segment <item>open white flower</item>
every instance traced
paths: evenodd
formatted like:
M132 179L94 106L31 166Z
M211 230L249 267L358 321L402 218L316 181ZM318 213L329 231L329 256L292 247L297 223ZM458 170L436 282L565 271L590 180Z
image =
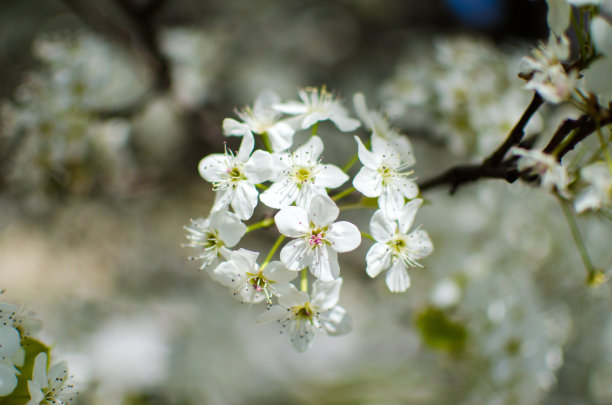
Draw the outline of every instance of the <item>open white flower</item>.
M296 101L292 101L272 106L276 110L287 114L296 116L297 127L301 129L305 129L310 127L320 121L329 120L333 122L337 128L344 132L348 132L357 129L360 125L359 121L348 116L348 112L341 104L338 100L323 87L320 91L316 88L308 88L297 91L302 102Z
M573 70L566 71L562 63L570 57L570 44L567 36L557 36L551 33L547 44L541 43L539 49L532 50L532 56L522 58L522 72L523 76L530 77L525 86L526 89L537 91L544 99L554 104L561 102L569 98L576 87L578 79L577 72Z
M595 163L581 169L580 174L581 178L591 184L586 188L576 197L574 205L576 211L580 213L588 209L596 210L604 206L609 206L612 202L612 175L608 166L603 163Z
M223 130L225 135L243 136L245 132L245 127L252 132L258 134L268 134L273 151L278 152L288 149L292 144L295 131L289 124L281 119L282 115L271 106L279 104L281 100L277 93L267 90L260 93L256 100L252 109L248 107L236 113L243 120L243 124L233 119L227 118L223 121Z
M280 233L289 237L296 238L284 246L280 253L280 260L291 270L297 271L308 267L313 275L323 281L330 281L338 278L340 273L337 254L354 250L358 247L361 241L361 234L355 225L346 221L334 222L339 214L339 209L329 197L318 195L313 198L307 210L301 207L291 206L282 209L275 215L275 222Z
M405 204L396 220L389 219L382 210L376 211L371 219L370 228L373 237L377 242L369 250L366 256L366 272L371 277L375 277L382 271L388 269L386 277L386 284L391 292L404 292L410 287L410 279L406 269L413 267L423 267L418 261L432 253L433 245L426 231L419 228L409 233L418 209L422 203L422 199L417 199Z
M272 173L272 161L270 153L257 149L251 156L254 146L254 138L250 131L246 129L239 150L236 155L226 150L225 154L215 154L207 156L200 161L198 169L201 177L213 184L213 189L218 192L211 212L222 210L230 205L239 217L244 220L250 219L257 204L259 194L255 185L267 181Z
M297 276L297 273L288 270L283 263L277 261L271 262L262 269L259 266L256 262L259 253L250 251L245 249L240 249L237 251L232 252L228 261L220 264L214 271L217 280L222 284L232 289L236 297L247 303L258 303L264 301L270 302L272 296L289 289L289 282Z
M324 330L328 335L335 336L346 334L352 330L352 322L349 316L343 308L337 305L342 284L342 278L329 282L318 280L313 283L313 292L311 298L307 292L298 291L292 284L289 290L278 298L278 305L267 307L265 312L258 317L257 322L262 323L277 321L281 326L283 331L289 334L291 342L298 351L303 352L311 347L317 330Z
M246 232L247 228L236 214L226 211L213 212L207 219L199 218L191 221L191 225L183 227L190 233L186 236L189 242L185 246L196 248L200 250L199 255L190 257L191 260L202 260L201 270L207 268L210 272L215 268L221 258L225 259L229 259L230 248L237 244Z
M404 197L411 199L418 195L418 187L415 181L409 177L413 171L405 172L403 171L415 163L410 143L400 143L386 141L377 136L372 136L372 152L365 147L360 138L354 137L358 145L358 156L363 165L353 180L354 187L365 196L372 198L378 197L379 207L391 218L396 218L400 210L404 205Z
M52 366L47 370L47 353L41 352L36 357L34 362L32 380L28 380L28 388L31 398L26 405L63 405L72 401L72 393L73 386L67 383L68 375L68 370L65 362L61 362Z
M529 174L538 175L540 179L540 186L546 190L550 190L556 187L559 192L564 192L569 184L569 180L566 170L557 160L553 155L547 154L537 150L531 150L515 147L511 149L511 154L519 156L517 163L517 169L522 172L526 170Z
M311 136L307 143L301 146L293 153L273 154L275 173L271 179L274 183L260 195L260 200L269 207L279 209L290 205L294 202L299 206L303 207L316 195L327 195L326 188L337 188L350 178L337 166L329 164L320 164L319 159L324 147L321 139L317 136Z

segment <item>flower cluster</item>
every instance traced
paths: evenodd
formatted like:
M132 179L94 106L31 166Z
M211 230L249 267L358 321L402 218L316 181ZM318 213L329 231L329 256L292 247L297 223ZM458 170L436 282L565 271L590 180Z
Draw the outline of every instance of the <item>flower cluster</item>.
M61 362L49 367L48 356L50 348L33 337L41 329L41 323L33 319L19 307L8 303L0 302L0 402L15 403L25 403L25 398L30 398L26 405L50 404L65 405L72 401L74 393L73 386L68 382L69 378L66 362Z
M407 269L423 266L418 261L432 253L433 245L423 229L410 230L422 201L411 167L415 162L410 141L390 126L381 114L368 110L363 93L354 95L354 104L359 120L351 117L338 98L323 87L299 90L299 101L284 102L272 91L263 91L253 105L236 112L241 121L230 118L223 120L224 135L241 137L240 147L235 153L226 147L225 153L206 156L200 161L198 169L202 178L211 183L216 193L210 216L196 219L186 226L188 246L199 250L194 257L215 281L227 287L240 301L251 304L266 303L266 309L257 322L277 321L287 331L294 346L301 352L310 348L317 329L335 336L351 331L351 318L338 303L343 282L338 254L353 251L361 244L362 234L376 241L366 255L367 274L372 277L387 269L387 286L391 292L405 292L411 284ZM366 143L356 135L357 153L343 168L323 162L324 142L317 129L321 121L329 121L341 132L353 132L363 125L371 133ZM260 253L244 249L232 250L247 233L275 225L280 235L261 264L256 263ZM350 222L337 220L342 210L350 208L373 209L372 200L378 205L370 224L371 236ZM363 165L352 180L352 186L329 195L330 190L338 189L350 181L349 170L359 160ZM263 219L248 226L243 223L253 217L260 201L268 210ZM359 202L341 205L338 201L351 197ZM311 134L306 140L300 133L308 130ZM300 272L299 286L292 283ZM271 261L279 249L279 261ZM255 148L258 140L266 150ZM298 138L304 143L295 145Z

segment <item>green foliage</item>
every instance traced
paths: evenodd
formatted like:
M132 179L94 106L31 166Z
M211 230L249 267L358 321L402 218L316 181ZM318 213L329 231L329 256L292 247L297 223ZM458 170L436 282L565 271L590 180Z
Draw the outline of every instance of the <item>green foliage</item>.
M454 321L450 319L445 312L436 308L428 307L416 316L416 325L425 343L433 349L446 351L456 353L463 351L468 338L468 334L466 328L459 322Z

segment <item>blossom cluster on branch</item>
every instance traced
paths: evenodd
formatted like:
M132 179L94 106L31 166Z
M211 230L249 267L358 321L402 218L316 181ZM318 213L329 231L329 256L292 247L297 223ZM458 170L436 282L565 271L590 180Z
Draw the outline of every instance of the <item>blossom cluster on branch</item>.
M288 333L294 346L300 351L308 350L318 329L332 335L346 334L351 328L351 320L344 308L338 306L342 282L338 254L353 251L360 245L362 234L375 241L366 254L366 272L371 278L386 270L386 284L391 292L405 292L410 285L409 268L422 267L419 261L433 252L433 245L426 231L420 228L411 229L422 201L411 168L415 162L410 141L390 127L382 115L368 109L362 93L354 95L354 104L359 120L351 117L338 99L324 87L299 90L300 101L283 102L273 91L263 92L251 107L237 112L242 121L227 118L222 122L225 135L242 137L239 150L206 156L199 162L199 173L215 189L215 199L209 217L194 219L188 227L188 246L199 249L198 255L191 257L202 262L201 268L214 280L228 287L241 302L267 304L264 312L257 320L261 322L277 320ZM324 142L317 132L320 121L331 121L340 132L353 132L362 125L371 133L366 143L356 135L357 153L343 168L323 162ZM280 235L261 264L257 264L259 253L244 249L232 250L246 233L275 225ZM374 210L370 223L371 235L359 230L354 223L336 220L343 209L360 208ZM242 222L251 219L259 201L270 210L266 219L247 226ZM347 172L358 160L363 165L352 180L352 186L328 195L329 191L342 187L350 178ZM293 146L296 133L310 130L310 137L302 145ZM361 195L360 203L342 205L338 202L352 194ZM280 249L279 261L271 261L287 237L292 239ZM255 134L265 149L255 149ZM300 275L299 286L290 283Z

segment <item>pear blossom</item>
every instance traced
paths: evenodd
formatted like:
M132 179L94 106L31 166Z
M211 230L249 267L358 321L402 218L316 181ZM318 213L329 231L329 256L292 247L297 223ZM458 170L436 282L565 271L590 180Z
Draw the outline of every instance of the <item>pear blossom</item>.
M600 162L585 167L581 169L580 174L581 178L590 184L576 198L574 204L576 212L581 213L588 209L596 210L604 206L609 206L612 202L612 175L608 166Z
M519 156L517 163L517 169L521 172L525 171L531 174L538 175L540 179L540 186L546 190L550 190L554 188L561 192L565 191L569 183L569 179L565 169L553 155L547 154L537 150L531 150L515 147L511 149L511 154Z
M273 154L275 171L271 178L274 183L260 195L260 200L269 207L279 209L290 205L295 202L298 206L304 207L315 195L327 195L326 188L337 188L347 181L349 177L337 166L329 164L321 164L319 159L324 147L322 140L317 136L311 136L307 142L292 153Z
M236 214L228 211L218 211L212 213L207 219L199 218L192 220L190 225L183 228L189 232L187 236L188 243L185 246L196 248L200 250L199 255L190 257L191 260L202 260L201 270L207 268L211 273L221 259L228 259L230 252L230 248L237 244L247 231L247 228Z
M289 282L297 276L297 273L288 270L285 265L278 261L270 262L267 266L260 268L256 261L259 253L250 251L245 249L240 249L231 253L229 260L219 265L214 271L217 280L222 284L232 289L236 297L247 303L258 303L264 301L271 302L271 297L289 289Z
M54 365L47 369L47 353L41 352L35 358L32 375L32 380L28 380L28 388L31 398L26 405L64 405L72 401L72 393L73 385L67 384L68 376L67 364L64 361Z
M281 120L282 114L271 107L280 103L280 96L275 92L268 90L262 92L257 98L252 109L248 107L236 113L242 119L242 123L230 118L226 118L223 122L223 130L225 135L243 136L246 128L256 134L268 134L272 149L275 153L288 149L292 144L295 131L286 121Z
M418 209L422 203L422 199L416 199L407 203L401 210L397 220L391 219L381 210L376 211L371 219L370 226L371 233L376 242L368 251L366 257L366 273L374 279L381 271L388 269L386 276L386 284L391 292L404 292L410 287L410 279L406 269L423 266L417 261L433 253L433 245L426 231L419 228L409 233Z
M360 230L353 224L345 221L333 222L339 216L339 209L329 197L317 195L312 200L308 208L293 206L283 208L275 215L275 222L280 233L286 236L295 238L284 246L280 253L280 258L289 270L297 271L309 267L310 271L314 276L323 281L331 281L339 277L340 271L337 254L354 250L358 247L361 241Z
M360 192L366 196L372 198L378 197L379 207L391 218L396 218L404 203L404 197L411 199L418 195L418 187L416 183L410 176L412 171L407 172L403 171L415 163L410 143L402 143L386 141L378 136L372 136L372 152L366 148L360 138L355 137L358 147L358 156L363 165L353 180L353 186Z
M313 283L312 297L306 291L299 291L292 284L289 290L278 298L278 305L267 307L265 312L256 319L260 323L276 321L280 324L282 329L281 333L285 332L289 334L291 342L298 351L303 352L311 347L317 330L322 330L332 337L349 333L352 329L352 322L350 317L343 308L337 305L342 284L342 278L329 282L317 280Z
M18 330L11 326L4 325L0 327L0 397L9 395L16 387L18 382L17 377L19 373L15 366L23 366L24 355L24 351L20 344L21 340L20 335Z
M276 110L287 114L296 116L295 121L298 128L305 129L310 127L320 121L329 120L333 122L340 131L347 132L357 129L360 125L359 121L348 116L348 112L341 104L338 100L323 87L320 91L318 88L308 88L299 90L298 93L301 101L292 101L272 106Z
M223 210L230 205L240 219L245 220L251 217L257 204L259 194L255 185L267 181L272 173L272 161L271 156L267 151L257 150L251 155L254 147L254 139L251 131L245 130L243 138L238 152L235 156L232 152L226 150L225 154L213 154L206 157L201 160L198 167L201 177L213 184L213 189L217 192L215 201L212 208L212 212Z
M570 53L570 46L569 39L563 35L559 37L551 33L547 44L541 43L539 49L532 50L532 57L524 57L522 60L522 73L525 77L529 77L528 81L525 86L526 89L537 91L544 99L554 104L561 102L569 98L577 85L578 77L576 71L567 71L561 62L568 60Z

